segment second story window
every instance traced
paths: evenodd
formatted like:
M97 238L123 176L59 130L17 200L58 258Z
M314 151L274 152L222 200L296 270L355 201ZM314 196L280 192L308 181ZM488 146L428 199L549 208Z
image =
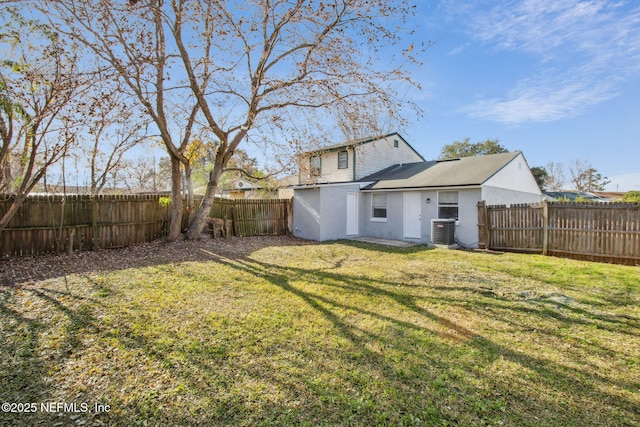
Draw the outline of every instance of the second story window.
M346 151L341 151L339 152L338 153L338 169L347 169L348 167L348 152Z
M310 176L313 177L317 177L321 175L321 157L319 156L311 156L310 159Z

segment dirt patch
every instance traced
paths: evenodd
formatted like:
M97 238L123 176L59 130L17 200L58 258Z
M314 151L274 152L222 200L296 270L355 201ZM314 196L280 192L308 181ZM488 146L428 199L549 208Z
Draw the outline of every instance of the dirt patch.
M36 286L38 281L74 274L85 274L178 262L212 260L211 254L234 259L247 257L253 252L266 247L277 246L298 246L316 244L314 242L289 236L258 236L254 237L235 237L214 239L207 237L197 240L186 240L167 242L163 239L140 245L119 249L111 249L92 252L79 252L71 255L63 254L56 254L33 257L8 259L0 260L0 286Z

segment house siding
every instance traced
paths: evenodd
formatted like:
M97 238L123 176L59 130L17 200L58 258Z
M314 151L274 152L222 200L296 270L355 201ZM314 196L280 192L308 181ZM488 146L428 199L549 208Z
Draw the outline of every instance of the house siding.
M361 179L393 165L419 162L424 161L399 135L395 134L382 139L358 146L356 150L356 179ZM394 147L394 140L398 140L398 148Z
M477 188L470 189L415 190L420 194L421 237L415 241L425 244L432 244L431 233L431 221L438 218L438 191L458 191L459 198L458 205L458 220L456 224L456 239L466 246L476 247L478 241L477 218L477 204L481 199L481 189ZM363 235L377 238L411 240L403 238L404 230L403 226L404 214L403 191L387 192L387 222L371 221L371 193L363 193L361 208L365 212L361 217L361 228Z
M393 134L386 137L359 145L332 149L325 151L319 150L318 155L321 159L321 167L320 176L310 176L310 153L299 157L300 175L300 184L327 183L337 183L350 182L361 179L395 164L400 164L420 162L425 160L398 134ZM344 169L338 169L338 156L340 151L347 151L348 167ZM394 141L398 141L398 147L394 147Z
M372 193L364 193L361 202L361 229L364 236L388 239L397 239L399 235L402 235L403 229L403 224L402 207L403 201L401 192L390 192L385 193L377 192L376 194L387 194L387 216L386 221L372 220Z
M482 190L482 200L486 201L487 204L494 205L506 205L524 203L536 203L542 201L542 195L539 193L529 193L496 187L490 186L484 186Z
M541 198L542 194L536 181L523 155L521 153L493 176L483 183L483 186L510 190L515 193L522 193L532 195L537 195ZM511 202L515 204L520 202Z
M485 201L489 204L504 204L533 203L540 202L543 196L537 183L523 155L521 154L485 182L482 188L481 200Z
M293 201L293 236L302 238L320 241L343 239L347 237L347 193L359 192L362 184L354 183L348 184L318 186L306 189L296 189Z
M458 218L456 222L456 240L463 246L478 247L477 204L483 200L490 204L507 204L539 202L542 195L522 153L511 153L508 157L490 158L493 163L483 164L484 168L469 170L444 169L449 175L442 177L436 174L421 187L405 179L398 179L398 185L383 190L370 187L371 182L353 182L395 165L425 161L398 133L348 148L348 169L338 169L338 153L344 148L336 147L321 153L322 163L321 175L314 186L296 188L293 203L293 234L298 237L321 241L347 238L347 201L348 193L358 192L358 236L408 240L432 245L432 220L438 218L439 191L458 191ZM386 219L373 218L372 205L373 194L386 194ZM420 238L405 238L405 217L413 235L418 235L415 211L410 215L405 215L405 200L412 201L407 206L420 210ZM461 184L455 179L447 181L447 176L466 176L468 180ZM410 193L419 195L419 205L415 199L405 197ZM477 166L479 161L475 160L471 164ZM388 183L395 180L382 181Z
M338 169L338 151L326 153L322 153L322 167L321 174L322 178L326 179L326 182L334 183L341 182L348 182L353 180L353 162L352 149L348 150L341 150L348 152L348 168L344 169Z
M477 225L478 221L477 204L482 199L481 188L475 188L473 189L463 189L459 190L459 218L456 224L456 229L455 233L457 241L461 244L468 247L478 247L478 229Z
M321 202L320 191L316 188L311 188L307 189L295 189L294 196L292 202L293 218L292 222L293 234L294 236L310 240L320 241L321 217Z

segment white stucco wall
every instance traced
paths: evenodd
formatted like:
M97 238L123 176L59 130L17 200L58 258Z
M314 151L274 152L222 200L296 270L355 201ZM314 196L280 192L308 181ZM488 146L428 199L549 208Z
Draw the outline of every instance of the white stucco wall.
M300 238L311 240L319 240L321 225L320 190L317 188L309 188L307 189L298 189L294 190L294 196L292 200L292 206L293 216L292 223L293 235Z
M361 202L361 228L363 236L389 239L401 239L403 230L403 219L402 212L403 201L401 192L386 192L387 198L387 219L372 218L372 193L364 193Z
M293 219L292 224L294 236L312 240L321 241L343 239L347 237L347 193L359 192L361 186L368 183L350 183L346 184L322 185L310 188L295 189L293 201Z
M362 236L401 240L414 240L404 238L404 206L403 191L389 191L387 195L387 221L372 220L371 205L372 193L364 193L361 202L362 211L361 220ZM456 238L466 246L477 246L478 239L477 222L477 205L481 198L481 191L479 187L470 189L443 189L443 191L458 191L458 209L459 218L456 224ZM438 218L438 190L412 190L420 194L421 236L417 241L426 244L432 244L431 235L431 220Z

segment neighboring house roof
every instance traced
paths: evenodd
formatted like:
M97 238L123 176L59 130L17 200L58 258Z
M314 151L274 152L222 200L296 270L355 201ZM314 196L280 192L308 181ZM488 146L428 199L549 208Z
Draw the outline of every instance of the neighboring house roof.
M366 144L373 143L377 141L383 140L390 137L395 136L399 138L419 157L424 160L424 157L419 153L397 132L394 132L386 135L382 135L374 137L370 137L355 139L344 143L332 145L321 147L316 150L312 150L301 154L302 156L311 155L316 155L322 153L338 151L359 146Z
M518 151L514 152L454 159L397 165L362 179L361 181L377 181L363 188L365 190L383 190L406 188L453 187L481 185L485 182L518 156L522 154Z
M614 191L616 192L610 191L597 191L592 193L598 196L607 199L614 200L618 199L622 199L626 193L627 192L622 192Z
M583 192L571 191L559 191L555 192L544 192L544 195L553 200L565 200L574 201L578 198L586 199L595 201L604 200L604 198L595 194Z

